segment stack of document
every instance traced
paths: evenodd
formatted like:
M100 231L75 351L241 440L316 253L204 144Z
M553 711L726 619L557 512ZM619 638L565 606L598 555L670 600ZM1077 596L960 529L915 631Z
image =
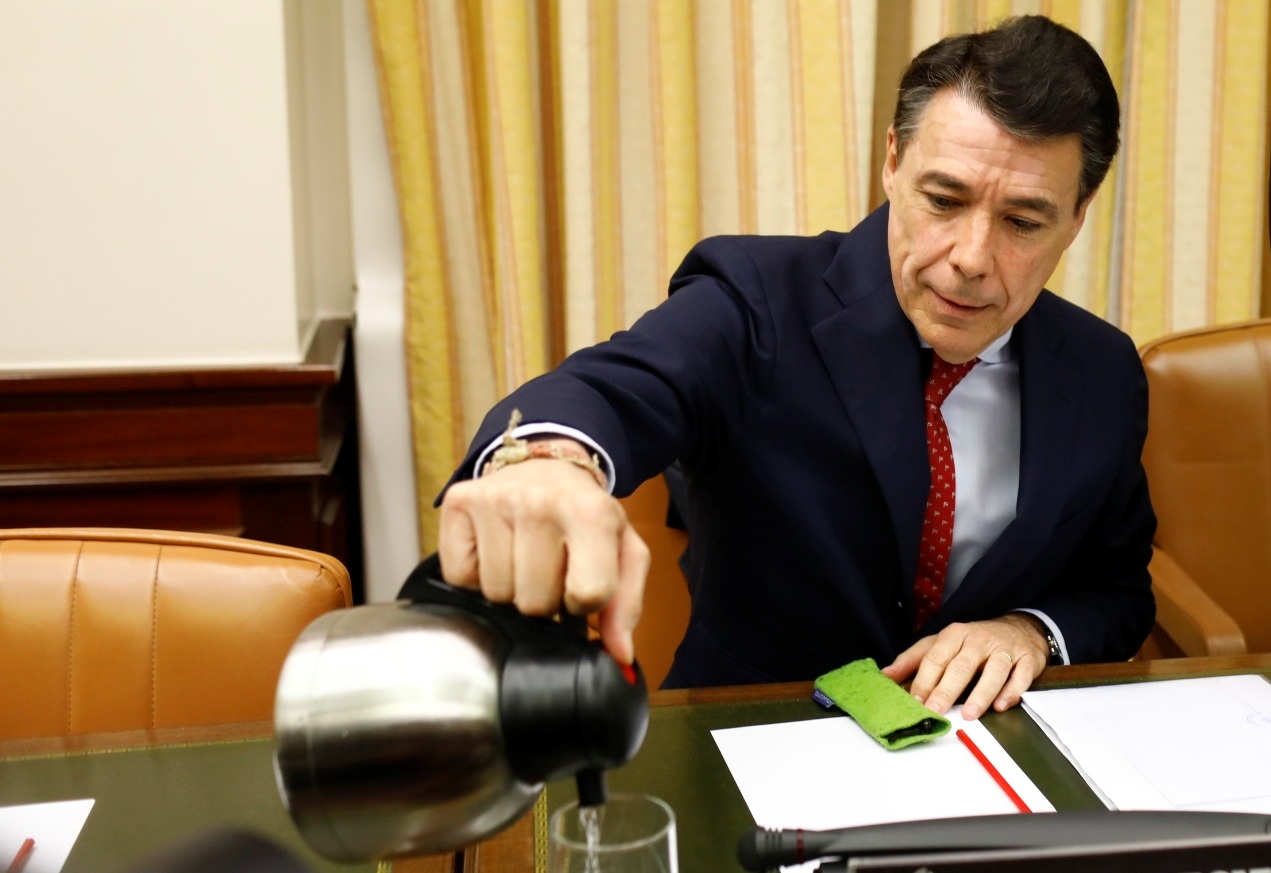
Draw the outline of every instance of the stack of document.
M847 716L715 730L712 734L756 823L762 827L818 830L913 820L1055 809L979 721L965 721L957 710L947 715L954 729L938 739L888 752ZM786 873L807 873L821 866L818 860L782 869Z
M95 803L93 799L72 800L0 807L0 869L7 868L24 873L60 873Z
M1239 675L1027 692L1023 696L1023 706L1110 809L1131 810L1170 809L1271 814L1271 683L1259 675Z
M757 825L769 828L827 829L901 821L1033 811L1053 811L1053 807L979 721L965 721L956 710L948 714L954 729L939 739L888 752L847 716L716 730L711 733Z

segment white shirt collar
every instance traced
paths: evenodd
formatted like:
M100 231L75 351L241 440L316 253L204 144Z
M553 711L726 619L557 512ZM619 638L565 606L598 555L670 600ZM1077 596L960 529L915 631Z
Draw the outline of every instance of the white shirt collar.
M1013 326L997 339L977 356L984 363L994 364L1007 362L1014 359L1009 344L1013 332ZM920 345L924 348L931 348L930 344L919 336Z

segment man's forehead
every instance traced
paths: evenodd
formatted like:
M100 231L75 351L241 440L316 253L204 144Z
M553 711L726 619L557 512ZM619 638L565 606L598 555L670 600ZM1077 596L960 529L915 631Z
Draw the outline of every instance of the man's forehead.
M1079 190L1082 163L1080 136L1073 134L1037 139L1024 139L1011 132L977 105L956 91L946 90L935 95L924 110L912 140L898 157L900 164L911 163L909 169L920 182L938 185L951 191L968 191L981 171L1006 172L1018 183L1017 190L1008 193L1008 200L1020 207L1047 213L1066 207L1070 200L1075 208Z

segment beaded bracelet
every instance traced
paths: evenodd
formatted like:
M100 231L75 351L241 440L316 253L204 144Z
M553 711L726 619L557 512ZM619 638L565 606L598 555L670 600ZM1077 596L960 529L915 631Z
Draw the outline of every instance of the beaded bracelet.
M522 417L520 411L514 408L502 437L502 444L492 454L482 471L482 476L491 473L510 465L536 458L556 459L568 462L588 472L602 489L608 490L608 478L600 464L598 456L590 454L585 457L570 454L559 443L535 442L513 436L513 432L519 426Z

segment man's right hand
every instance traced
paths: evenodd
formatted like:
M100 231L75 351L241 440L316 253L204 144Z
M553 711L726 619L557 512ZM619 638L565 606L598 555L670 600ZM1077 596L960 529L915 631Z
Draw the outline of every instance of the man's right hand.
M563 607L573 614L599 613L599 629L604 646L619 663L630 664L634 658L632 634L641 614L645 582L650 564L650 551L631 525L620 502L600 488L588 472L565 460L533 457L472 480L453 484L446 492L440 511L439 557L446 582L479 590L490 601L512 603L527 615L554 615ZM581 446L565 437L561 445Z

